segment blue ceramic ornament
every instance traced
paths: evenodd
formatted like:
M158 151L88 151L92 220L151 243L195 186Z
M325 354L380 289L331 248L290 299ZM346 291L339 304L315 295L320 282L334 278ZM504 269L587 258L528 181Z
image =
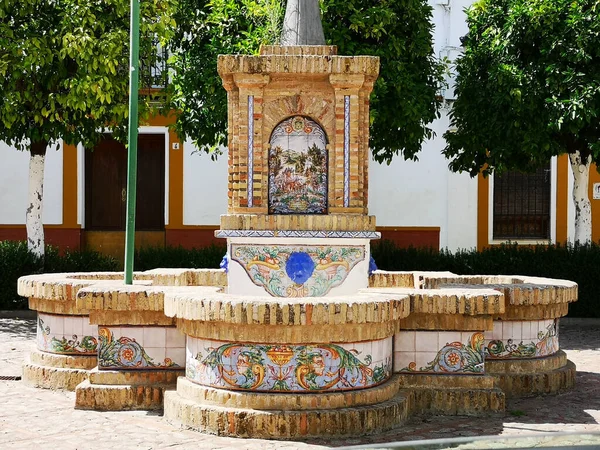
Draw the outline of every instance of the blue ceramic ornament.
M293 282L299 285L303 284L310 278L313 273L315 268L315 264L310 255L304 252L292 252L288 259L285 267L286 273Z

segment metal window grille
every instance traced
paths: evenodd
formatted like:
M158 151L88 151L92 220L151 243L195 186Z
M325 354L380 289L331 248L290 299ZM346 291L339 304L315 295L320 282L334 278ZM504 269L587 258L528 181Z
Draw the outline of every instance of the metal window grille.
M168 70L167 61L169 56L167 50L161 46L157 40L153 44L154 48L152 54L144 58L144 55L140 60L140 86L144 89L150 90L153 89L161 89L165 88L168 82Z
M517 171L509 171L494 177L493 202L493 239L550 239L550 202L551 190L550 163L533 173L524 173Z

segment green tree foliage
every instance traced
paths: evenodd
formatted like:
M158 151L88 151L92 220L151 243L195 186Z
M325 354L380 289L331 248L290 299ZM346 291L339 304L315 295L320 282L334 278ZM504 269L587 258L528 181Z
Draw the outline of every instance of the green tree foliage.
M98 131L106 125L123 132L128 114L129 46L129 2L125 0L90 1L86 0L1 0L0 5L0 99L0 138L22 150L28 149L29 142L64 140L68 144L94 143L99 137ZM141 2L142 34L141 54L151 61L156 53L152 40L157 36L163 36L170 21L166 15L169 2L147 0Z
M426 0L323 0L321 4L324 32L329 44L337 45L339 55L375 55L381 58L381 70L371 98L371 123L370 146L376 160L389 162L398 153L409 159L415 159L423 141L434 134L427 124L438 116L438 104L436 94L442 79L442 66L432 54L432 11ZM218 146L226 144L227 108L226 92L223 88L216 67L218 54L256 54L261 44L277 43L286 2L279 0L180 0L176 17L178 29L171 43L172 63L175 72L171 85L171 106L178 111L177 129L180 135L190 137L198 147L214 154L218 153Z
M458 97L451 113L451 126L456 130L445 134L447 145L444 154L451 159L450 168L455 171L467 171L473 176L483 170L485 174L515 169L532 170L547 162L551 156L579 152L581 162L590 158L597 163L600 158L600 54L600 3L595 0L480 0L467 11L469 31L463 42L466 51L457 63L456 93Z
M100 137L102 128L112 128L116 137L124 137L128 114L129 56L129 2L125 0L0 0L0 131L0 139L22 150L30 150L30 202L26 212L29 248L38 256L43 256L44 248L41 209L43 194L43 167L47 144L61 139L68 144L82 143L91 148ZM166 32L174 23L169 15L173 0L141 0L141 27L142 35L140 53L146 63L151 65L156 59L156 40L166 37Z

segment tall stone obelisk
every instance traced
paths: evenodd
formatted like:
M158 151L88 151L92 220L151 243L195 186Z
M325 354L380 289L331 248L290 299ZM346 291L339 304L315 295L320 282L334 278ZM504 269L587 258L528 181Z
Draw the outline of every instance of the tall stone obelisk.
M286 9L281 38L281 46L325 45L325 41L320 14L319 0L288 0Z

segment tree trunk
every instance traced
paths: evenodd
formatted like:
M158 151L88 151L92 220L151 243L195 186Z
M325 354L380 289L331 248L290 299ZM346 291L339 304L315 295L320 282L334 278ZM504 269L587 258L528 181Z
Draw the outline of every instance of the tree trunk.
M592 158L590 154L586 158L582 158L581 152L577 150L573 153L569 153L570 163L574 177L573 198L575 209L575 243L586 244L591 243L592 239L592 224L591 205L588 192L589 184L589 174Z
M45 249L45 245L42 213L43 215L43 191L44 169L47 141L42 140L40 141L32 142L30 146L28 206L26 212L26 224L28 248L32 253L43 260Z

